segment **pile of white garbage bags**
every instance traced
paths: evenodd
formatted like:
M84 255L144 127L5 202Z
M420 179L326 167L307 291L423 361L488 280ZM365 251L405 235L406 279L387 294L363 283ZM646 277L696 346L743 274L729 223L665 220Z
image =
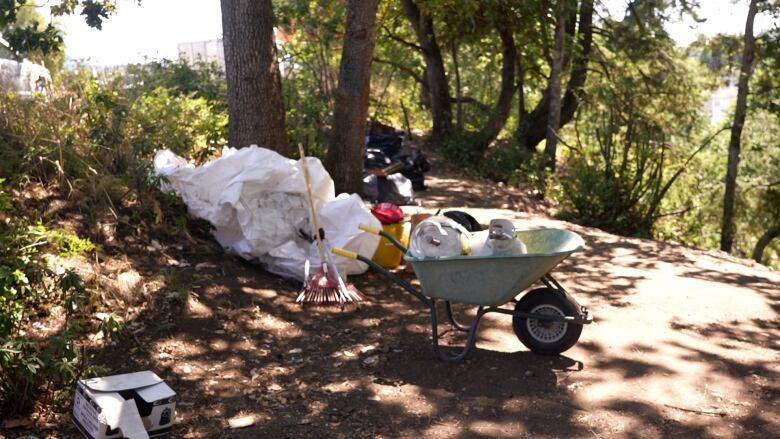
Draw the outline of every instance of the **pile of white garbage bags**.
M167 179L164 190L173 190L182 197L191 214L209 221L214 227L213 236L228 251L249 260L260 261L270 272L286 277L303 280L306 260L314 267L319 266L320 260L316 246L301 238L298 230L312 234L301 162L286 158L271 150L254 145L240 149L225 147L221 157L196 167L167 149L158 151L154 159L154 173ZM378 245L379 236L359 231L358 224L382 227L357 194L335 194L333 181L318 159L309 157L305 159L311 178L312 194L319 224L331 246L344 248L371 258ZM366 272L367 266L358 261L334 257L340 273L357 274Z

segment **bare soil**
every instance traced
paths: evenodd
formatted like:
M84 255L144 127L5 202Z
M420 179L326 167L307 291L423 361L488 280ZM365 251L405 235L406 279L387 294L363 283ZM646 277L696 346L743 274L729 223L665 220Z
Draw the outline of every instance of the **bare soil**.
M94 362L106 364L115 373L152 369L180 394L173 437L196 438L321 437L325 438L382 437L585 437L608 438L714 437L775 438L780 428L779 346L780 275L766 267L720 253L645 240L624 238L550 219L551 206L540 203L532 193L497 186L436 164L428 180L430 190L419 194L428 209L463 207L484 224L494 217L510 217L520 227L553 226L575 231L584 237L587 249L570 257L554 270L555 277L583 304L593 311L596 322L584 328L579 344L559 357L539 356L528 351L514 336L509 316L491 315L482 320L477 346L465 362L453 365L439 362L431 352L429 313L416 299L373 272L350 278L372 301L346 309L302 309L293 302L301 285L267 274L261 268L224 254L212 245L160 238L160 250L149 245L150 240L125 240L133 233L129 225L117 226L117 244L106 246L101 276L126 282L129 306L120 312L128 331L122 340L92 352ZM66 414L35 424L30 431L0 429L0 437L79 437ZM255 424L242 429L228 429L228 419L252 415ZM461 335L446 331L442 344L458 348L463 342ZM467 320L474 310L458 305L457 314ZM414 274L398 272L410 281Z

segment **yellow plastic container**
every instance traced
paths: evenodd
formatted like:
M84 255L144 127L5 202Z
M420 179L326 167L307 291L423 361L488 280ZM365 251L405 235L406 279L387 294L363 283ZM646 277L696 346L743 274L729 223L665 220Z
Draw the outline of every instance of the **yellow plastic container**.
M376 251L373 256L373 260L383 267L390 269L399 266L402 260L403 253L392 244L386 238L382 237ZM388 224L383 225L383 230L397 239L405 246L408 245L410 226L409 222Z

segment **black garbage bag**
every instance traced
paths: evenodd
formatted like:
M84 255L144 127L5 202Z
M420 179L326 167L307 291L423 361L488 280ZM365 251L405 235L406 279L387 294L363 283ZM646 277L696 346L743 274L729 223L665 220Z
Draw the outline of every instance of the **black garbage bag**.
M393 159L401 161L403 165L400 172L407 178L412 181L414 191L421 191L426 190L424 173L428 172L430 169L430 163L423 153L415 150L408 154L400 154L393 157Z
M384 177L372 175L366 176L363 180L363 187L364 197L368 199L373 203L388 202L399 205L412 205L416 203L413 197L412 189L408 179L399 173Z
M364 162L364 169L382 169L389 174L397 172L410 181L414 191L422 191L426 189L424 173L430 171L430 163L423 153L415 150L407 153L401 153L405 136L404 132L397 130L390 126L375 121L371 121L367 132ZM372 192L364 193L370 200L377 196ZM386 182L381 184L387 186L388 192L392 184Z
M387 157L392 157L400 152L403 142L403 136L395 134L369 134L366 146L367 149L373 149L382 151Z
M461 211L448 211L443 213L443 215L453 220L463 226L467 231L471 232L475 232L483 230L481 224L471 215L465 212Z

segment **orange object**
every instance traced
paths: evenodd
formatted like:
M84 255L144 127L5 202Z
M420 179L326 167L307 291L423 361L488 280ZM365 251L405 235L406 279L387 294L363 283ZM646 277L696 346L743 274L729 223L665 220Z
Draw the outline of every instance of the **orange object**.
M403 253L391 243L383 237L380 242L374 254L372 259L384 268L390 269L399 266L403 257ZM409 222L399 223L386 224L382 226L384 231L394 237L407 247L408 244L410 228L411 224Z

